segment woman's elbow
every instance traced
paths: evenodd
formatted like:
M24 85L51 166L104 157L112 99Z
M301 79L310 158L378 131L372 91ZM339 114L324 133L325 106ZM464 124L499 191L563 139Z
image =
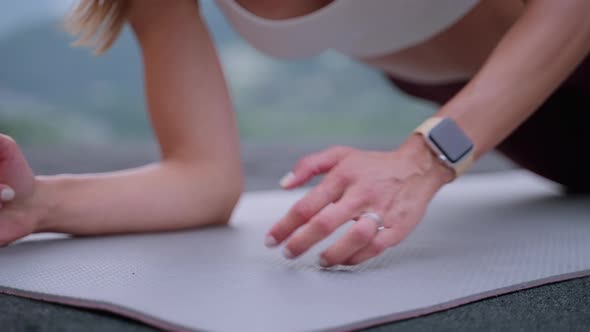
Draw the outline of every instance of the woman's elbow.
M227 169L223 170L219 168L210 170L204 173L200 173L197 177L205 181L195 181L195 185L194 189L198 194L196 197L202 198L204 204L195 204L190 208L192 220L196 220L194 227L202 226L203 212L203 207L209 212L207 218L206 225L225 225L229 223L233 212L244 190L244 182L241 170L234 167L233 169ZM203 175L206 179L202 179Z
M216 193L217 197L218 205L217 213L214 224L219 225L225 225L229 223L233 212L244 190L243 179L240 175L240 177L236 177L224 178L219 180L219 186L220 190Z
M167 179L172 179L173 184L176 188L171 203L174 208L170 212L174 215L173 219L177 220L175 228L194 228L212 225L224 225L229 223L231 216L244 189L243 175L241 169L241 165L232 163L216 163L208 161L166 160L161 164L168 174Z

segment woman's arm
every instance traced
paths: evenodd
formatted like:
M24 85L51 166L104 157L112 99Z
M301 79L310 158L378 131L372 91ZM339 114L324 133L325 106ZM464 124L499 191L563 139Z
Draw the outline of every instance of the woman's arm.
M376 256L403 240L421 220L432 197L453 175L450 170L437 161L420 136L414 134L395 152L372 152L339 147L308 156L300 161L281 184L288 189L298 187L317 175L325 173L324 180L293 206L289 212L268 233L265 242L271 247L285 242L284 255L288 258L295 258L323 239L347 221L360 216L365 212L373 212L381 217L384 229L379 230L373 218L361 218L338 240L320 255L320 265L358 264ZM453 117L474 141L476 158L494 147L530 116L586 56L590 48L590 0L530 0L523 14L502 40L478 74L456 97L442 108L438 115Z
M463 90L440 110L439 115L453 117L475 142L475 155L478 157L495 147L532 114L582 61L590 50L590 0L532 0L528 2L524 13L501 41L480 71Z
M227 222L242 189L241 168L237 136L230 99L212 42L200 16L198 6L194 0L141 0L133 2L130 20L142 50L145 73L145 85L150 115L161 148L162 162L144 167L113 173L38 177L33 202L40 215L40 230L85 234L166 230Z

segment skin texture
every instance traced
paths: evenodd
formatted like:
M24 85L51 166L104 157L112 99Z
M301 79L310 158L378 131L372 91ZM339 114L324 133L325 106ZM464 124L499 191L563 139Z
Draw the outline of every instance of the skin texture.
M0 212L1 240L5 244L31 232L56 231L78 234L148 231L183 228L227 221L241 190L241 178L237 137L230 101L215 52L193 1L141 0L141 6L134 4L131 20L143 53L149 110L162 152L162 162L137 169L113 173L75 176L69 175L34 178L15 144L4 137L0 138L0 181L16 190L16 200L4 204ZM454 118L475 143L476 158L493 148L531 114L587 54L590 43L590 2L583 0L537 0L526 3L502 1L486 1L470 15L426 43L387 57L362 60L420 81L434 81L467 75L472 79L463 91L440 109L437 115ZM320 256L322 266L362 263L402 241L422 218L430 201L439 189L453 177L451 171L437 161L419 136L411 135L401 147L394 151L364 151L346 147L338 147L303 158L282 182L284 189L298 188L316 176L325 175L324 180L292 207L267 234L266 245L273 246L284 244L285 257L295 258L346 222L366 211L376 212L383 217L386 229L378 231L374 220L360 218L348 232ZM457 42L476 29L491 34L484 45L479 45L462 56L454 57ZM327 4L301 1L306 7L291 13L296 16ZM251 2L252 8L270 8L271 1L257 0ZM281 18L290 16L274 7L270 16ZM511 4L510 8L493 6L500 3Z
M430 199L445 181L431 182L422 179L440 174L430 161L420 164L407 164L407 156L398 152L409 150L422 155L429 153L423 144L417 144L413 135L395 154L396 168L389 162L392 152L383 152L368 156L366 152L354 151L340 156L330 152L314 156L312 161L302 161L284 186L288 188L295 188L309 180L309 174L327 174L324 181L304 197L270 231L266 240L267 245L273 246L286 242L284 251L286 258L296 258L338 227L365 211L378 212L384 219L385 229L378 232L375 222L357 222L345 236L321 254L320 264L326 267L339 264L358 264L378 255L385 249L400 243L420 220ZM523 14L504 36L482 67L463 91L441 108L437 115L454 118L475 143L475 155L476 159L494 147L536 110L549 95L575 68L588 53L590 46L590 22L587 18L590 2L579 0L555 1L548 0L529 1ZM370 167L376 167L369 173L363 172ZM356 168L347 165L358 163ZM303 230L293 235L299 228Z
M178 0L171 4L166 1L142 0L141 5L133 7L131 22L142 50L145 73L145 82L149 113L161 148L162 162L135 169L103 174L65 175L34 178L16 145L6 137L0 137L0 182L15 189L17 198L12 202L6 203L0 213L0 244L7 244L29 233L44 231L64 232L78 235L169 230L226 223L242 191L242 179L237 133L230 100L215 52L194 0Z
M4 192L9 190L15 193L11 198L1 194L0 205L0 245L3 245L28 234L36 230L37 222L33 216L35 207L33 206L31 198L34 196L35 184L33 173L25 159L20 152L18 146L14 140L7 136L0 134L0 179L3 184L0 184L0 191Z

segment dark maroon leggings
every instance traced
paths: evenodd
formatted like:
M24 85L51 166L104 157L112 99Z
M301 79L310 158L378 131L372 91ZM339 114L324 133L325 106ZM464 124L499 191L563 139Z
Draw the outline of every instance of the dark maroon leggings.
M590 57L588 57L533 115L498 146L497 150L519 165L546 178L561 184L571 193L590 193L590 124ZM416 84L393 77L389 77L390 81L394 83L400 90L410 95L437 103L441 105L449 100L465 86L466 82L430 85Z

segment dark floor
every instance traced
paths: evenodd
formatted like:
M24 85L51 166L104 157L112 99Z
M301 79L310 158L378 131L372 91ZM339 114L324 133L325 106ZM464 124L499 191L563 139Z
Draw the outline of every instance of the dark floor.
M590 277L543 286L492 298L433 314L367 329L368 332L404 331L590 331ZM138 332L159 331L152 328L133 321L105 313L90 311L7 296L0 296L0 330L4 332L31 331L87 331ZM248 331L246 326L242 331Z

